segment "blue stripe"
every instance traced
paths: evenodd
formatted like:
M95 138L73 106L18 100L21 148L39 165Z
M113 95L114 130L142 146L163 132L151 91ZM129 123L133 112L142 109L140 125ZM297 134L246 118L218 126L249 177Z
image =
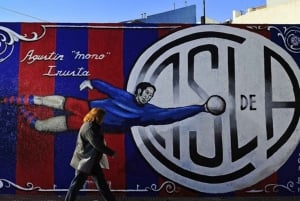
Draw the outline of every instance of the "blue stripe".
M126 160L131 162L126 162L126 185L128 189L134 189L139 185L141 189L149 187L153 184L158 184L158 174L155 172L141 155L137 148L135 143L130 133L126 133L125 138ZM129 74L136 61L143 51L158 39L158 33L157 29L136 29L125 29L124 34L124 58L124 67L125 81L128 81ZM139 193L129 193L129 196L154 196L158 193L150 191L142 195L139 191ZM132 25L126 25L129 26L139 26L137 23ZM140 26L145 26L144 24Z
M86 71L88 66L87 60L75 60L72 52L73 50L83 52L87 52L88 40L88 30L83 28L57 28L57 34L56 49L57 53L64 55L64 61L56 61L56 70L77 70L78 67L84 67ZM68 132L58 133L55 138L55 183L59 189L68 188L71 181L74 175L74 169L69 165L75 146L76 141L77 133L76 131L66 131ZM59 95L68 96L87 99L87 91L83 92L79 91L79 84L88 77L56 77L55 84L55 94Z
M16 179L15 177L16 159L17 123L17 109L9 104L7 105L1 105L0 108L0 131L1 129L0 140L1 144L0 149L0 179L5 179L15 183ZM7 52L13 47L12 54L4 61L0 62L0 86L0 97L17 96L18 94L18 76L20 43L16 42L13 46L8 47ZM19 23L4 23L0 25L13 30L17 33L20 33L21 27ZM15 193L14 188L1 188L1 193L6 194ZM1 42L1 47L2 49L4 44ZM8 53L1 54L1 57Z
M298 65L300 63L300 59L298 51L293 52L289 49L287 48L288 46L291 48L292 43L294 50L299 50L299 41L296 40L299 40L299 27L295 26L280 25L276 25L276 29L273 29L275 28L269 30L271 34L270 36L270 40L278 45L287 51L293 58ZM286 35L285 35L281 37L279 34L280 34L280 30L283 33L290 33ZM294 37L294 45L292 42L292 40ZM287 27L287 30L290 29L289 31L285 31Z
M285 186L290 189L286 190L283 188L284 189L279 189L278 194L278 195L282 196L294 194L292 195L299 195L300 193L299 189L300 179L299 171L300 171L299 155L300 151L300 146L298 145L299 146L295 149L293 153L287 161L277 172L277 182L278 186ZM287 49L285 45L285 40L278 36L279 30L284 33L285 32L285 28L289 27L285 25L276 25L276 29L270 29L271 34L270 39L270 40L278 45L284 49L294 58L295 62L300 63L300 60L299 53L294 53ZM293 186L289 186L290 184L295 185ZM289 191L292 190L293 192Z
M277 181L278 185L286 186L290 188L294 191L293 195L299 195L300 192L299 191L300 177L299 173L300 167L299 160L300 146L298 146L290 157L288 161L277 171ZM278 195L282 196L291 195L291 191L281 189L278 191ZM287 186L292 183L296 186Z

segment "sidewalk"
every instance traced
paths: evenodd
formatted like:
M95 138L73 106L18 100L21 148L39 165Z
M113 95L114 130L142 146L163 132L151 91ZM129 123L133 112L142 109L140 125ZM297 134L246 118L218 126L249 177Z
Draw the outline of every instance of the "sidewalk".
M117 197L117 201L299 201L300 197L294 196L296 197L292 197L288 196L290 197L225 197L200 197L196 198L190 197L180 197L176 198L162 197ZM65 197L61 196L46 196L48 195L43 196L39 195L35 196L34 195L30 196L26 196L6 195L1 195L0 193L0 200L3 201L63 201ZM77 200L78 201L105 201L101 198L96 196L79 196Z

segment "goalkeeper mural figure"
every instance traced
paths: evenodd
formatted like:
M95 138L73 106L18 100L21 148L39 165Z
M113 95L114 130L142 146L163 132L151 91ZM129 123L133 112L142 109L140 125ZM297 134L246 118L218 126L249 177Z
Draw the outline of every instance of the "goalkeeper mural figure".
M57 95L41 96L32 95L19 97L6 97L1 100L2 104L11 104L20 106L20 113L30 125L33 128L41 132L61 132L69 130L79 130L84 115L92 108L101 108L105 110L106 114L102 125L105 132L116 132L116 133L128 131L133 126L163 125L173 123L193 116L199 113L204 112L210 113L214 115L220 115L225 111L226 103L222 97L216 95L210 96L204 105L190 105L181 107L167 108L162 108L149 103L149 102L154 95L156 90L155 86L147 82L141 82L136 87L134 95L101 80L85 80L80 85L80 91L87 89L91 90L95 89L102 93L107 95L107 98L87 101L82 99ZM55 109L61 110L66 112L66 114L58 116L51 117L47 119L39 119L31 112L26 110L25 105L33 105L49 107Z

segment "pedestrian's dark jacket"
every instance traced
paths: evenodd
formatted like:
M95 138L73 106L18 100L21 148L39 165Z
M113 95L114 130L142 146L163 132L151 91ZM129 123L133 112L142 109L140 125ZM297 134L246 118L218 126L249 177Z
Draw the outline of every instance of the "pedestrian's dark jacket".
M103 154L104 153L110 156L114 155L115 152L104 144L104 137L102 132L101 130L101 126L93 122L86 122L84 123L83 123L80 129L78 134L77 141L75 149L70 165L77 170L90 174L95 164L100 163L99 162Z

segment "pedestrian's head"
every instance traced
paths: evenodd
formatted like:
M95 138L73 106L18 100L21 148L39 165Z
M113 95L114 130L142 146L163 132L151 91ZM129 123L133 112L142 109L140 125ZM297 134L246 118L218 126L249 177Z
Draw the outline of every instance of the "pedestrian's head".
M92 108L85 116L83 120L83 122L94 122L98 124L101 124L105 115L105 110L104 110L100 108Z
M148 82L140 82L136 87L135 91L135 95L137 103L143 105L149 102L154 95L154 94L156 90L155 86L151 84Z

